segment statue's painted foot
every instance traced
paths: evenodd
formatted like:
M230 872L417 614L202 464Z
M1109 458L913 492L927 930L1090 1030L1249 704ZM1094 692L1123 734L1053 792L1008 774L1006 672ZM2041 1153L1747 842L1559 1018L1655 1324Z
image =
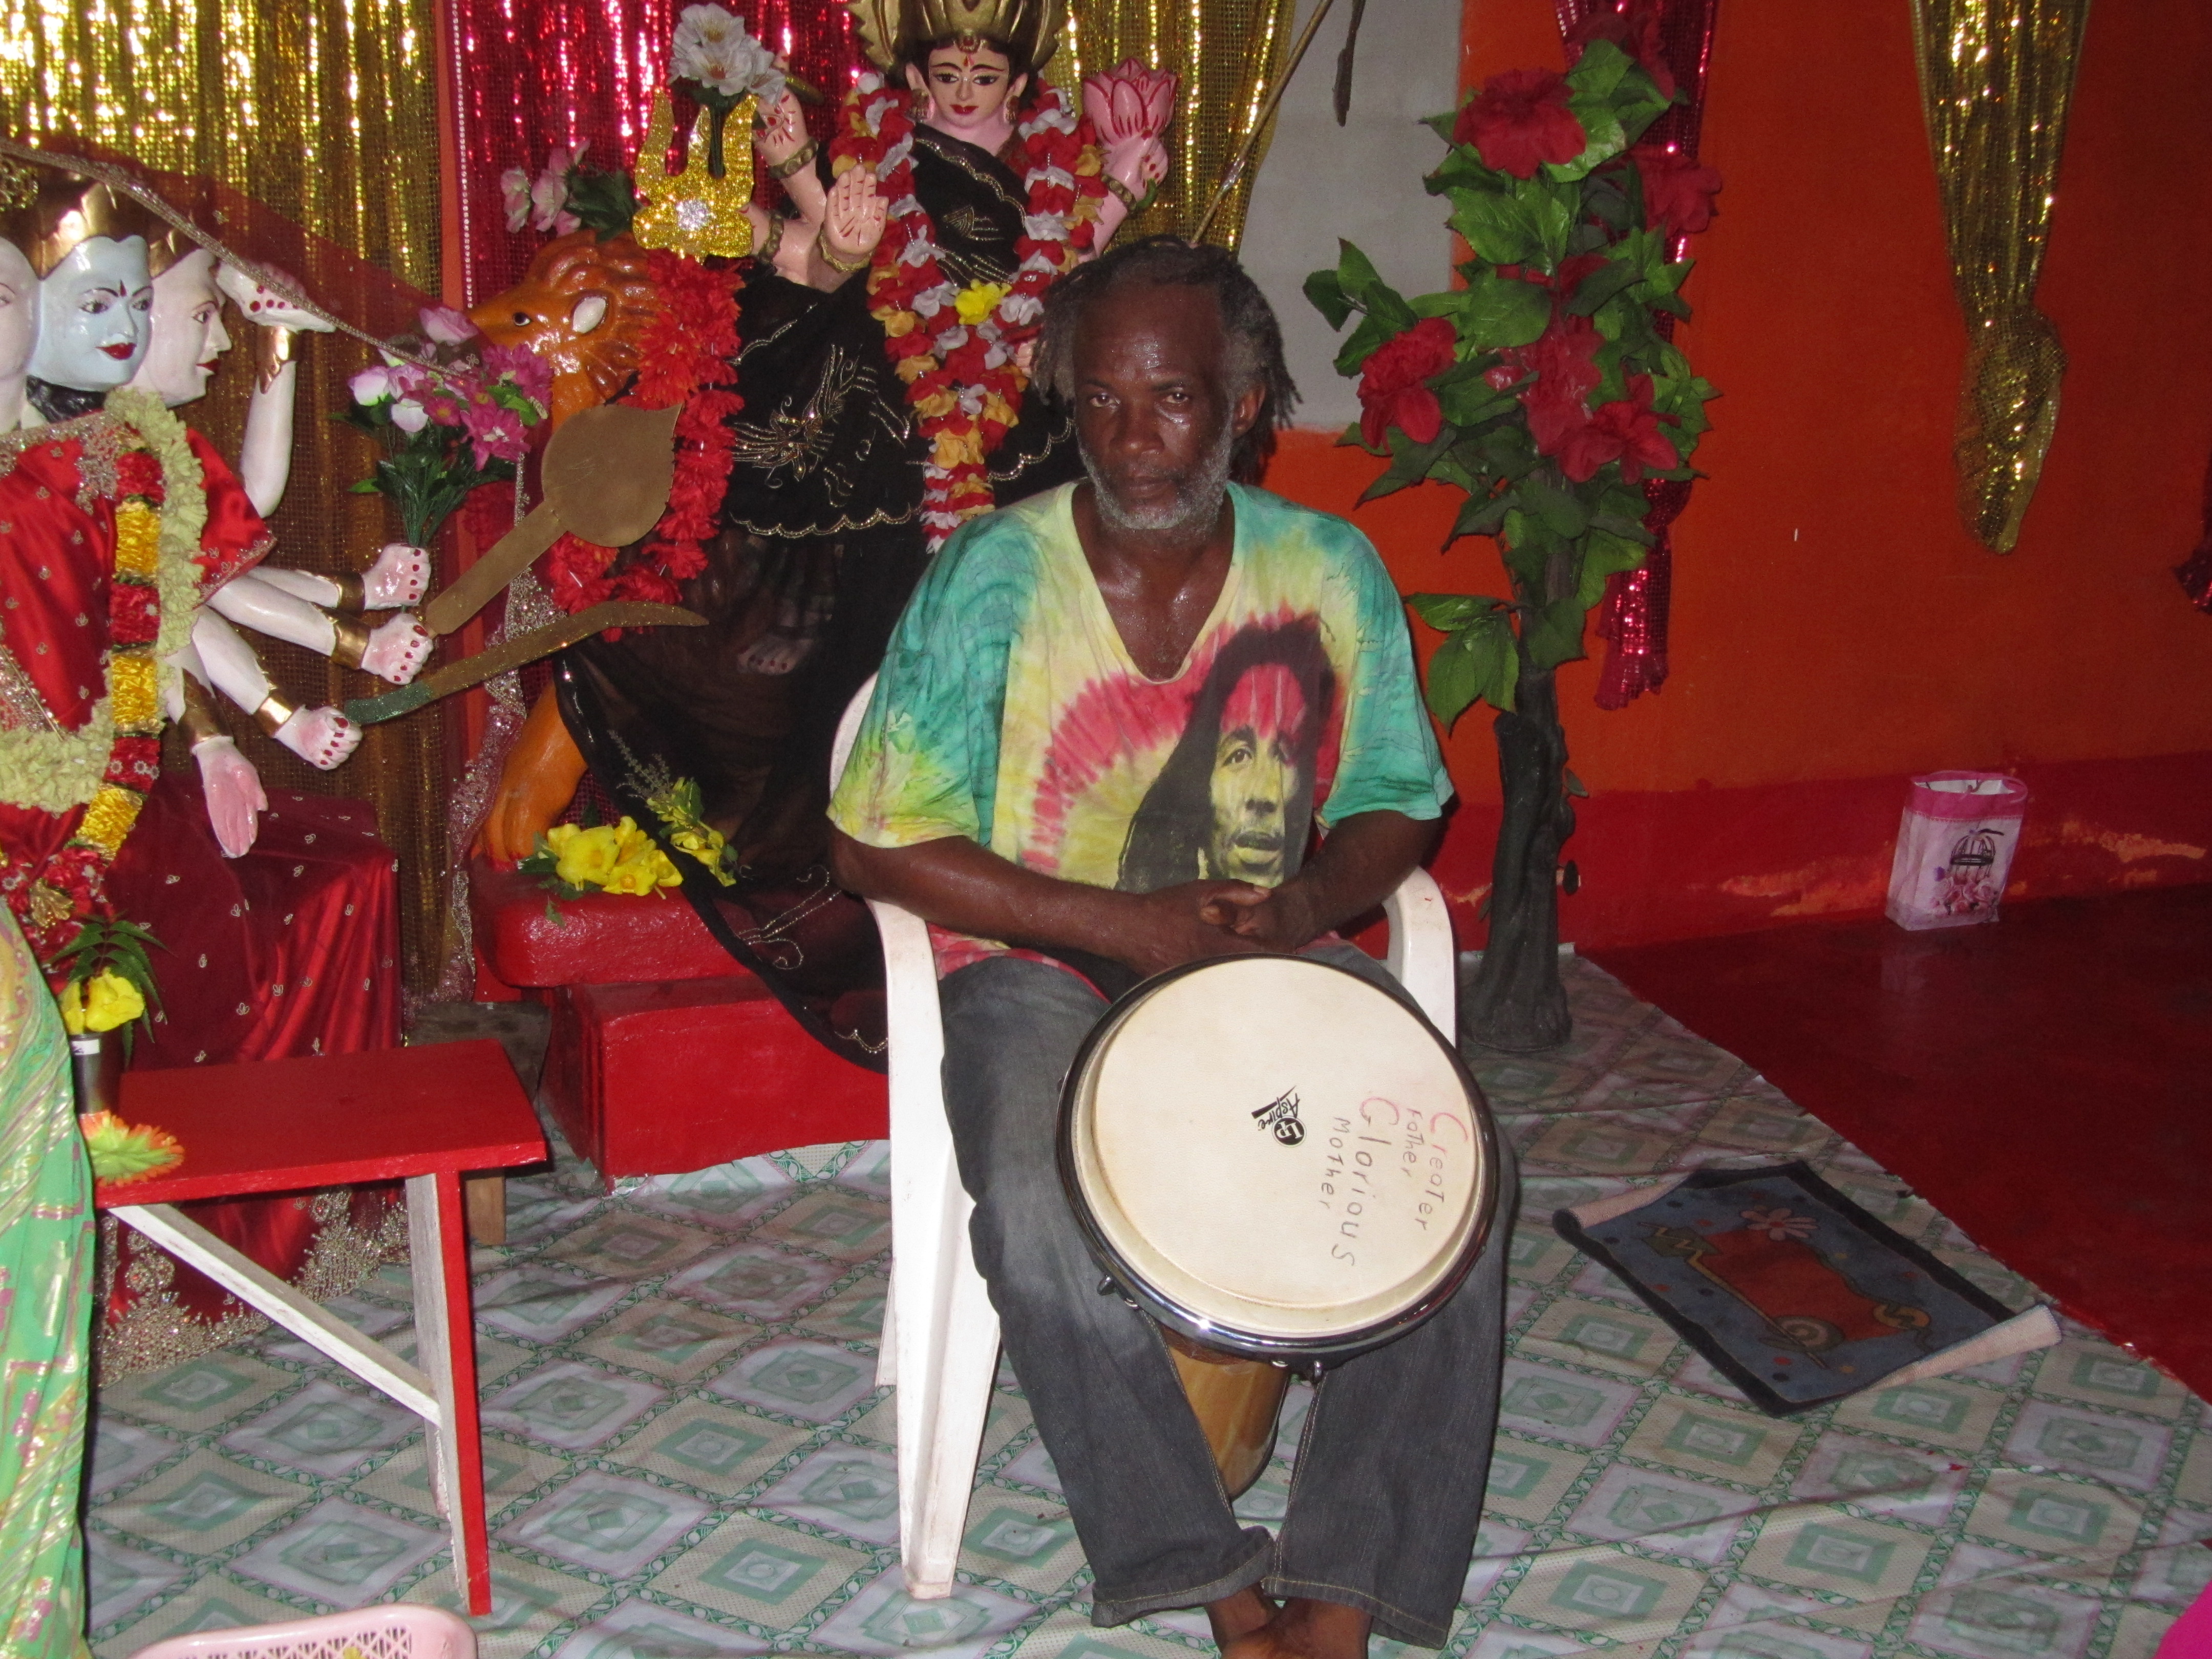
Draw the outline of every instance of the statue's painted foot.
M402 611L373 631L362 653L361 667L398 687L410 684L425 664L435 641L433 636L422 628L411 612Z
M363 574L363 603L368 609L391 609L413 605L423 597L429 582L431 568L430 556L426 550L400 543L386 544L370 568Z
M743 672L768 676L781 675L790 673L807 657L816 642L811 638L795 638L787 635L772 633L763 636L740 653L736 665Z
M310 764L325 770L332 769L349 757L361 741L363 728L331 706L298 709L273 733L276 740Z

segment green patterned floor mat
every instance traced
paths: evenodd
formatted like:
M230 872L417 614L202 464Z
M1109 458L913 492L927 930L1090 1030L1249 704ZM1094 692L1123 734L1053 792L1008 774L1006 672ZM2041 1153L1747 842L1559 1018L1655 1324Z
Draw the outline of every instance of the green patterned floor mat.
M1477 1072L1522 1158L1526 1211L1511 1242L1510 1346L1486 1521L1448 1652L1476 1659L1537 1659L1594 1650L1654 1659L2144 1659L2211 1571L2212 1444L2203 1401L2081 1328L2049 1352L1854 1398L1784 1422L1754 1412L1620 1285L1553 1234L1550 1212L1687 1167L1802 1158L1856 1202L2014 1308L2035 1294L1923 1202L1732 1059L1577 960L1568 964L1577 1035L1540 1058L1476 1058ZM1001 1371L954 1597L915 1602L900 1588L890 1397L872 1385L890 1233L884 1144L809 1148L605 1193L580 1164L510 1185L510 1244L476 1256L495 1610L477 1626L488 1659L662 1659L775 1652L966 1659L1176 1659L1212 1649L1196 1614L1092 1629L1086 1566L1019 1390ZM279 1332L104 1390L90 1474L91 1620L95 1651L111 1659L168 1636L400 1598L454 1605L416 1419ZM408 1350L406 1272L389 1267L337 1309ZM1279 1517L1307 1389L1293 1388L1275 1462L1237 1508L1253 1522Z

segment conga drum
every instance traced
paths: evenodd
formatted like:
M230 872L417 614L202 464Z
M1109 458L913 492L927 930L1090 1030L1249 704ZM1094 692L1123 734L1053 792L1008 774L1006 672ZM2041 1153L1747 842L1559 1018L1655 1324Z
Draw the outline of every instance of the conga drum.
M1061 1177L1073 1209L1109 1285L1162 1324L1232 1493L1265 1467L1283 1382L1292 1370L1310 1375L1399 1336L1443 1305L1481 1252L1498 1211L1500 1170L1494 1126L1480 1091L1451 1046L1417 1011L1359 975L1310 957L1254 955L1194 963L1146 981L1115 1003L1078 1054L1063 1089L1058 1146ZM1254 1403L1253 1378L1272 1389L1272 1401Z

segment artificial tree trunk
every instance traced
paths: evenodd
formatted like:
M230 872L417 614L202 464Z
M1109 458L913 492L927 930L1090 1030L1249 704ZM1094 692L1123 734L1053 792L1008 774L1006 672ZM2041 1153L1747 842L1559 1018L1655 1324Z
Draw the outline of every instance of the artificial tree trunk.
M1494 724L1504 800L1488 910L1489 936L1473 986L1467 1013L1468 1027L1476 1040L1492 1048L1519 1053L1544 1049L1565 1041L1572 1024L1558 965L1558 872L1560 851L1576 823L1566 785L1566 743L1559 718L1553 672L1528 667L1524 656L1513 712L1499 714Z

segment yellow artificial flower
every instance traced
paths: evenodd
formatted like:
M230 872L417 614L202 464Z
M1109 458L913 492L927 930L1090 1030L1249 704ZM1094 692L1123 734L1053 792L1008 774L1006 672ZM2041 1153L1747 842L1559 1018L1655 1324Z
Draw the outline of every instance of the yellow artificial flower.
M58 997L62 1018L67 1033L72 1036L83 1035L85 1030L83 1004L81 984L73 979L64 984Z
M567 839L556 856L556 873L560 879L574 886L603 886L619 860L617 832L614 828L602 825L580 830Z
M935 357L927 356L913 356L899 358L894 365L895 370L902 381L910 384L933 371L938 366Z
M697 830L680 830L672 833L670 839L677 848L712 869L720 864L726 843L723 835L710 827Z
M957 407L957 394L949 387L939 386L915 400L912 405L916 413L927 419L940 419L951 415Z
M1018 411L994 391L986 391L981 418L1010 428L1017 424L1018 418Z
M136 792L112 784L101 785L80 820L76 838L99 847L112 857L130 833L143 805L143 797Z
M900 337L910 332L919 325L920 319L917 314L909 309L900 307L877 313L878 319L887 337L894 338Z
M643 848L652 846L651 838L637 826L632 817L625 814L620 818L616 830L617 861L627 862L637 858Z
M112 717L118 730L135 734L152 734L159 732L162 721L156 665L152 657L138 647L114 652L109 662L107 675Z
M648 859L638 858L617 863L605 876L603 890L614 895L644 896L653 891L655 884L654 874Z
M582 827L574 823L563 823L553 825L544 832L544 840L548 850L558 857Z
M115 514L113 560L118 571L151 580L158 572L160 520L155 510L135 500L120 506Z
M980 466L984 460L980 430L971 428L966 431L940 430L936 436L933 458L936 465L950 472L963 465Z
M961 290L955 300L955 309L961 323L970 327L978 326L988 319L1009 290L1009 284L977 281Z
M99 1032L117 1029L143 1017L147 1010L143 997L137 984L112 969L104 969L85 983L83 994L83 1025L88 1031Z

